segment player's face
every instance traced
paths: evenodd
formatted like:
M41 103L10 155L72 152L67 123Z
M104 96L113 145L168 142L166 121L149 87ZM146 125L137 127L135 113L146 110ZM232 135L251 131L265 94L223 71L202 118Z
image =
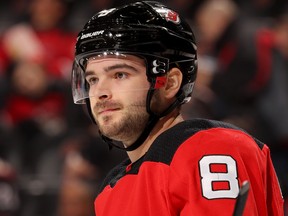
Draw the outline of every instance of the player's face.
M112 139L128 143L135 141L136 139L143 130L148 120L148 114L146 111L146 96L150 85L147 80L144 60L134 56L127 56L124 58L106 57L96 58L91 58L88 60L85 74L90 87L89 94L92 112L98 126L102 134Z

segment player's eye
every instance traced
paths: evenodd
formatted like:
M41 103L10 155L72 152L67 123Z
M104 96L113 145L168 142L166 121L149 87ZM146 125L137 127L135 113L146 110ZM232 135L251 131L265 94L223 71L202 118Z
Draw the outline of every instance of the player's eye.
M89 76L91 77L86 77L86 79L90 86L94 85L98 82L98 78L94 76Z
M117 72L117 74L116 72L114 76L115 78L116 79L126 79L128 76L128 74L123 72Z

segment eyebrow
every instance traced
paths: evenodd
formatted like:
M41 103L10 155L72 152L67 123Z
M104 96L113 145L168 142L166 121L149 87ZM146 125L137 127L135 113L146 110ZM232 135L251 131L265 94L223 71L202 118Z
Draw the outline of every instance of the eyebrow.
M117 64L109 66L105 68L104 69L105 72L108 72L112 70L118 69L122 69L124 68L133 70L134 72L138 72L138 70L134 67L130 65L123 63L121 64ZM90 76L88 75L92 75L95 73L92 71L85 71L85 77Z

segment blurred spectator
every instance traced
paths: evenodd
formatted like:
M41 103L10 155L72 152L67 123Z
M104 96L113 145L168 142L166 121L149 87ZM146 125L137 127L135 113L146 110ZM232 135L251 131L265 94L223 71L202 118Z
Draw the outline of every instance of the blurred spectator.
M195 14L195 19L191 23L194 27L197 40L198 60L198 69L197 80L192 97L193 102L183 106L187 118L203 117L204 118L214 118L214 110L210 105L215 98L215 94L210 87L215 72L218 64L217 59L213 52L216 42L219 40L223 33L238 15L237 7L231 0L207 0L202 2Z
M44 215L51 216L56 214L58 194L63 160L61 153L61 143L70 133L67 120L71 112L67 108L66 104L70 99L67 95L70 77L70 73L74 49L74 43L77 35L65 29L65 22L68 6L65 0L33 0L31 1L14 1L11 5L15 11L19 12L16 22L7 27L0 37L0 83L5 85L1 85L0 94L6 95L1 98L0 117L5 131L9 131L11 141L7 150L9 162L13 165L18 176L16 183L19 189L19 216Z
M64 96L62 92L55 83L50 81L48 73L43 66L37 63L24 61L14 65L8 74L11 85L2 112L1 120L3 124L13 137L10 145L11 151L9 159L14 166L19 178L17 179L20 193L20 215L52 215L54 206L54 211L56 211L56 200L60 179L61 164L60 143L67 135L67 125L65 121L65 110L66 104ZM45 204L49 207L50 211L43 210L41 206Z
M264 114L260 117L259 108L257 104L261 98L266 97L269 85L271 86L272 78L278 74L283 77L282 82L286 82L286 62L275 41L275 33L270 26L258 20L253 20L242 17L236 5L231 0L208 0L198 11L196 17L196 24L198 28L199 48L200 57L199 62L200 66L207 62L210 66L210 76L206 85L211 88L212 92L209 98L208 103L213 105L211 114L222 120L231 121L244 128L253 134L263 138L267 141L263 136L267 134L259 129L264 127L263 122L256 122L267 117L268 113ZM281 87L284 91L283 98L286 98L285 83ZM274 124L270 120L270 124L276 129ZM208 59L213 63L208 63ZM283 128L281 130L288 130Z
M54 78L63 79L70 77L70 71L74 48L74 43L76 39L76 35L70 32L64 30L62 21L65 14L66 5L64 0L34 0L29 1L28 10L26 16L6 30L3 35L2 44L2 53L0 50L0 57L2 57L2 62L6 62L4 68L12 62L25 60L34 61L43 64Z
M64 124L63 119L65 112L65 99L62 93L61 87L57 86L55 81L52 82L47 71L42 65L32 62L27 62L20 62L14 65L11 70L11 74L7 74L11 85L11 89L7 95L4 110L4 120L6 120L6 125L11 125L12 127L16 127L27 121L32 121L40 127L41 127L44 132L45 130L49 133L57 134L58 132ZM35 132L31 131L31 134L27 134L28 137L35 135Z

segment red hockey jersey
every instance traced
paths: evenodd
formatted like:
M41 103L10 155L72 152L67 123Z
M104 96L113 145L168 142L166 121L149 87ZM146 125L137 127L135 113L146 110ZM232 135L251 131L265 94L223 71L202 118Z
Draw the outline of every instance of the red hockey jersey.
M231 125L225 123L201 119L182 122L168 130L158 137L145 155L133 164L129 164L129 160L125 161L110 172L105 181L95 201L95 216L167 216L232 215L240 186L247 179L250 184L250 189L244 211L244 216L258 215L263 216L284 215L283 206L283 200L277 177L274 170L270 156L269 148L243 131Z

